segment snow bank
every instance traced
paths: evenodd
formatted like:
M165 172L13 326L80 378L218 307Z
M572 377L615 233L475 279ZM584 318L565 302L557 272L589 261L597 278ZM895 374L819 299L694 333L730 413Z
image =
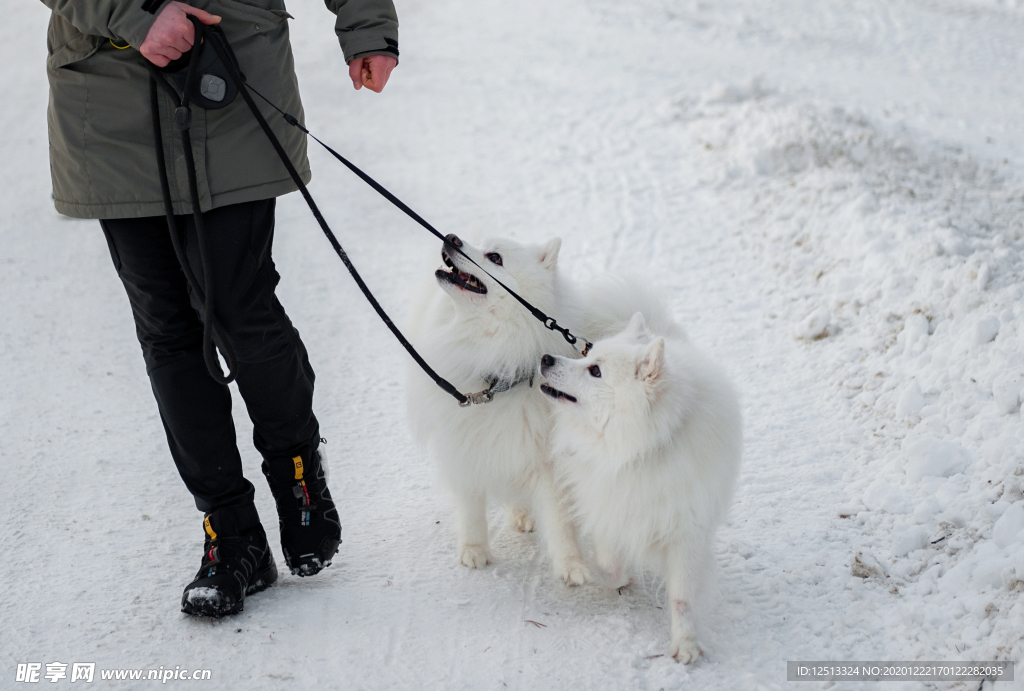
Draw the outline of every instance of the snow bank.
M961 652L968 645L974 658L1020 656L1024 609L1016 596L1024 589L1024 435L1020 410L1024 384L1024 185L1010 177L1004 164L978 161L955 146L927 141L901 125L872 121L861 114L780 95L756 81L745 87L719 87L699 98L677 104L675 115L704 159L705 183L715 189L747 196L752 215L744 221L742 243L761 258L770 277L767 321L783 320L805 348L828 348L835 399L862 425L862 436L849 440L856 451L844 475L852 504L841 512L862 524L878 566L852 554L854 576L884 568L893 592L901 599L907 635L921 641L922 650L933 650L936 638Z

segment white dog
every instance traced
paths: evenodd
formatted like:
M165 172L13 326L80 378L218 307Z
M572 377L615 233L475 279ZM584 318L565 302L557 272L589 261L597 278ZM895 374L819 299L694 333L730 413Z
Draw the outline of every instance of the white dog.
M493 402L462 408L412 363L407 380L408 415L414 436L436 458L442 480L454 494L458 517L458 559L467 568L483 568L490 560L486 512L488 497L508 506L510 522L521 531L533 530L535 511L557 575L569 585L581 585L590 576L578 544L576 530L555 487L548 449L551 420L550 405L533 380L542 354L554 352L568 356L574 352L561 336L547 329L497 283L454 250L453 244L533 305L570 326L579 315L575 299L559 279L556 262L561 242L556 238L543 245L522 245L509 240L489 240L478 249L450 235L441 256L447 267L436 271L435 280L413 306L408 335L426 361L463 393L511 387L494 395Z
M540 388L557 402L551 442L559 477L569 488L581 526L594 537L598 565L615 588L629 583L626 567L653 566L666 580L671 612L671 656L687 664L703 654L696 639L693 608L702 576L712 562L711 543L714 531L727 512L742 454L742 421L737 399L726 375L689 343L683 331L659 314L652 323L654 334L638 311L622 333L597 343L584 360L544 355L540 371L547 381Z

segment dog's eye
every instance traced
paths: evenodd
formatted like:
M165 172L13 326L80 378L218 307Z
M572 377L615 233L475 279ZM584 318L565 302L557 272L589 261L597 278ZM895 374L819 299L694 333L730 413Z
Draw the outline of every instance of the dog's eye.
M503 264L502 258L500 254L496 253L490 253L486 255L487 259L498 266L502 266Z
M592 377L599 378L601 377L601 371L599 366L595 364L588 368L589 372Z

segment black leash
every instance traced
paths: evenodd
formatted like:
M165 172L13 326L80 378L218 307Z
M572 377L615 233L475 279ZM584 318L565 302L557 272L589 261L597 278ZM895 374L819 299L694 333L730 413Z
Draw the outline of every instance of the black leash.
M153 64L146 60L151 72L150 86L152 115L158 165L166 216L173 248L191 289L204 305L203 354L210 375L220 384L227 384L234 380L237 370L237 357L216 316L213 295L214 278L212 264L209 260L206 249L205 226L200 208L197 180L189 130L191 123L191 111L189 107L189 89L185 88L180 99ZM200 285L190 267L180 241L178 225L174 215L164 154L160 122L157 83L163 84L173 99L181 104L175 111L175 120L182 137L193 217L196 228L204 285ZM189 63L186 84L192 83L199 54L197 50L192 53ZM220 342L220 348L228 367L227 375L222 372L213 338L215 331Z
M438 386L456 399L461 407L490 402L495 393L507 390L527 379L518 379L512 383L490 382L487 390L466 396L431 368L399 330L370 291L327 223L291 161L249 93L250 89L281 114L286 121L311 137L375 190L445 243L446 248L458 253L475 265L509 293L549 329L558 332L575 348L578 340L571 332L524 299L465 253L450 238L443 235L385 188L306 129L297 120L247 84L228 41L219 27L204 25L193 16L188 16L195 28L195 47L208 36L213 36L209 41L226 69L227 73L275 150L330 243L375 311L415 361ZM174 218L162 146L156 83L161 83L172 95L172 100L178 101L178 95L159 71L149 63L151 78L151 96L158 161L168 223L175 251L192 289L205 305L207 318L204 325L204 357L213 377L225 384L234 378L236 359L213 313L212 280L205 251L204 235L190 137L191 111L189 107L189 93L200 51L194 47L179 106L175 112L175 121L182 134L189 179L189 188L198 235L206 289L201 291L180 246L177 224ZM229 369L227 377L221 374L212 340L214 330L218 335ZM586 355L593 344L585 339L582 354Z
M481 270L502 287L549 329L561 333L567 342L575 347L579 339L567 329L557 324L556 320L534 306L506 285L450 241L450 237L444 235L374 179L309 131L292 115L284 111L246 82L245 86L282 115L283 119L313 139L378 193L435 236L445 242L447 246L464 257ZM580 354L586 355L593 344L584 338L584 347Z

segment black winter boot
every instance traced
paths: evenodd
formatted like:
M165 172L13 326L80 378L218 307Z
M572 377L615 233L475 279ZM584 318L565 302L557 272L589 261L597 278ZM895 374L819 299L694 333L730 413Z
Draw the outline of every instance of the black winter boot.
M341 542L341 527L337 511L327 486L326 458L319 449L307 448L290 458L264 460L262 468L276 502L279 518L282 549L291 573L302 577L314 575L329 565Z
M185 588L182 599L182 612L194 615L218 617L239 612L243 609L246 596L265 589L277 580L278 572L263 528L259 521L255 506L223 508L205 516L204 523L206 535L202 565L194 580Z

